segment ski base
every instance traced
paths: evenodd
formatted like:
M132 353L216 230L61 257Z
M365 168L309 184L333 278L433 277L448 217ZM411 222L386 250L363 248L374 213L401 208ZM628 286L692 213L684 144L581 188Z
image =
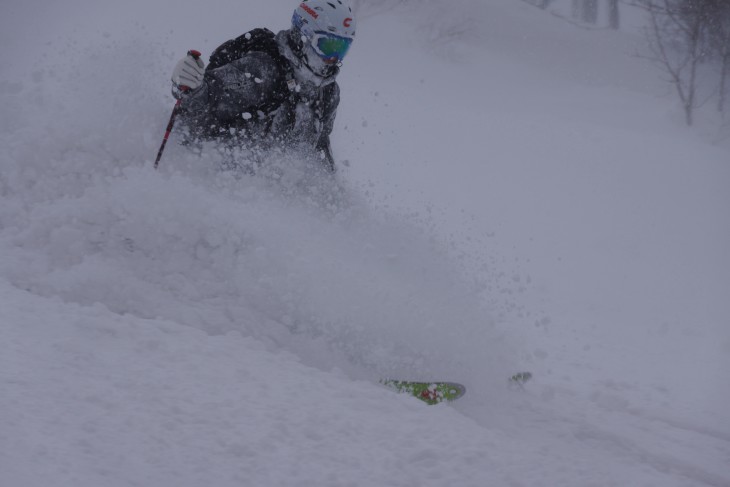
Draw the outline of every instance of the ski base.
M379 381L384 385L400 393L404 393L409 394L417 398L430 405L434 405L446 401L453 401L463 396L466 392L465 386L461 384L452 382L422 382L386 379Z
M526 383L532 378L532 373L528 372L521 372L516 374L515 374L509 378L509 383L521 387Z

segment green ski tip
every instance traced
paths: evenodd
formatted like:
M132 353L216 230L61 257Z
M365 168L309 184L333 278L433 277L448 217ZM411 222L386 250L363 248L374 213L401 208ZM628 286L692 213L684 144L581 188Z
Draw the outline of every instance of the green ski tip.
M461 397L465 394L466 390L465 386L457 383L449 382L421 382L386 379L381 379L380 383L400 393L404 393L409 394L431 405L437 404L446 401L453 401Z

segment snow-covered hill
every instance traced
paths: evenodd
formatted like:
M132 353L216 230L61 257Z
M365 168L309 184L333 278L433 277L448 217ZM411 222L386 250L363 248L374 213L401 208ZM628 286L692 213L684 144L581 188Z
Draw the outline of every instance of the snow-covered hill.
M209 53L221 42L254 27L287 28L291 2L220 1L208 7L187 0L110 4L80 0L38 6L12 0L0 7L0 39L8 57L0 69L0 339L4 345L0 357L0 476L3 486L455 485L655 485L659 486L730 485L730 332L730 218L730 148L709 124L687 130L670 93L652 67L633 55L641 40L634 32L583 31L522 2L504 0L433 2L360 1L358 38L340 78L343 96L333 140L340 169L335 180L314 178L292 161L274 161L283 177L240 178L214 170L221 155L209 146L200 157L171 142L158 172L150 168L172 105L167 79L175 60L190 47ZM456 404L431 407L382 388L376 380L386 376L459 380L470 392ZM531 369L535 379L523 390L507 388L506 376Z

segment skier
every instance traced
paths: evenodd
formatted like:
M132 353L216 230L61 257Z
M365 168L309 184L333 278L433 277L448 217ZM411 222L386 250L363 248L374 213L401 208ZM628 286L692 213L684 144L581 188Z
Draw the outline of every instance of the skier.
M193 139L223 139L230 146L256 150L276 148L295 150L297 154L318 160L329 173L335 170L330 140L341 91L336 81L342 62L354 38L356 24L349 0L304 0L294 11L291 28L275 34L267 29L256 29L224 43L213 52L206 69L198 51L191 51L175 65L172 77L173 94L180 102L180 116Z

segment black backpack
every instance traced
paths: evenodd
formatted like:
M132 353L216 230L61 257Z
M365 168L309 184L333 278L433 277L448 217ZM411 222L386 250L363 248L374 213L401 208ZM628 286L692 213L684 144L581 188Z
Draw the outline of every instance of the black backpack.
M261 52L269 55L281 68L286 75L280 80L274 90L270 99L260 105L249 108L252 110L268 112L276 108L285 100L290 97L290 90L287 84L287 79L291 77L291 69L289 63L280 52L273 32L265 28L256 28L234 39L226 41L211 54L206 71L210 71L233 62L249 52Z
M256 28L234 39L227 41L217 48L211 55L206 70L210 70L218 68L238 59L247 53L252 51L263 52L269 55L283 67L288 65L281 55L273 32L265 28Z

